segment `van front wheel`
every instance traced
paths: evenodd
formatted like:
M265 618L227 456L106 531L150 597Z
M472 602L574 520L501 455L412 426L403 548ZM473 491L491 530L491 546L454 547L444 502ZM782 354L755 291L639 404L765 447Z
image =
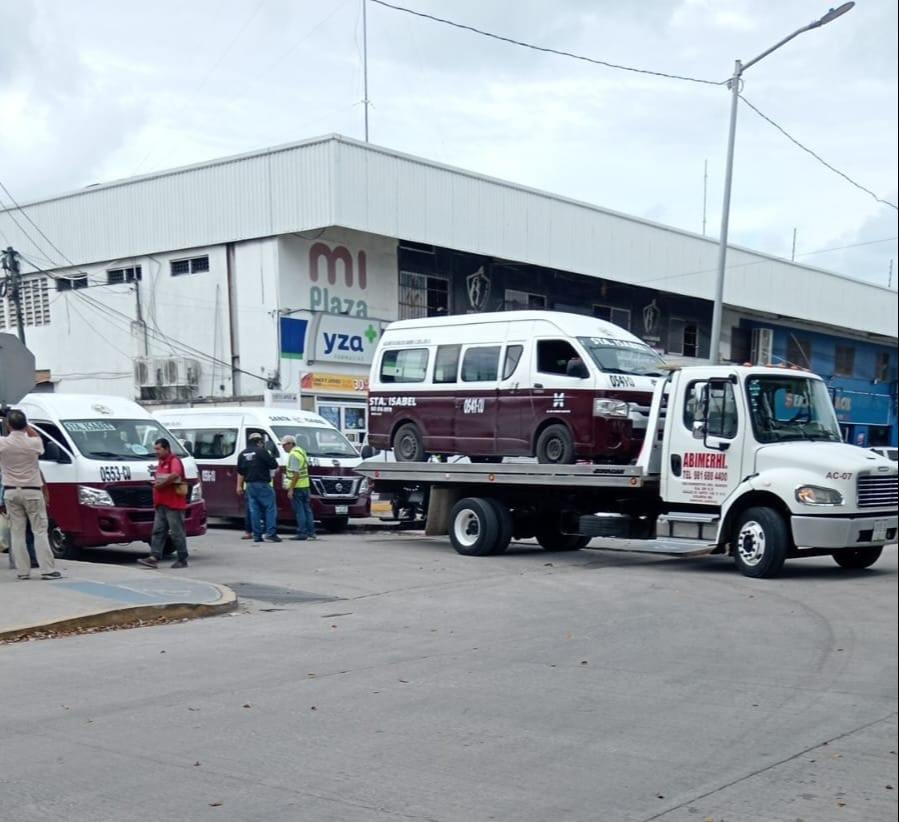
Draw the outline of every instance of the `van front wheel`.
M74 545L72 540L69 535L65 532L52 520L50 520L48 530L48 539L51 550L55 558L60 559L77 559L81 549Z
M407 422L399 428L394 439L393 446L394 456L398 462L423 462L426 458L422 437L416 425Z
M544 429L539 436L536 445L536 456L539 464L572 464L576 461L573 441L570 431L562 424L553 424Z

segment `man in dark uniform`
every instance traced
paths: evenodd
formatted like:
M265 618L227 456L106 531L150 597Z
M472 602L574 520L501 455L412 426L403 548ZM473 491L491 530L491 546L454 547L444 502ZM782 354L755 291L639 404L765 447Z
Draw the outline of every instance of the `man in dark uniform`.
M277 533L277 516L275 494L272 482L272 472L278 468L278 462L265 447L263 435L255 431L248 438L249 445L239 454L237 467L238 475L237 491L238 495L246 493L253 531L253 540L257 543L263 542L262 523L265 523L265 540L272 542L282 542Z

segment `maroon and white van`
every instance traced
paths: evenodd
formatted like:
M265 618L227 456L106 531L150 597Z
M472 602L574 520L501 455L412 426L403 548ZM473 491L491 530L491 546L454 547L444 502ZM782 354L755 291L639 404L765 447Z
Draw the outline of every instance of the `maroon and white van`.
M174 453L182 459L190 488L184 526L189 537L206 533L206 512L196 464L171 433L138 404L120 397L99 395L32 393L13 406L24 411L33 427L41 434L45 447L40 466L50 492L49 533L51 547L57 557L74 557L81 547L94 547L150 539L155 514L153 502L152 484L158 462L153 449L155 440L163 437L169 440Z
M572 463L578 460L627 464L636 456L643 441L653 389L664 365L660 356L636 336L608 322L586 316L552 311L514 311L404 320L389 324L380 338L370 374L368 444L376 449L392 449L397 461L424 461L429 454L464 454L475 462L500 461L503 457L535 456L540 463Z
M370 481L352 470L361 462L358 452L340 431L319 415L305 411L272 407L241 407L186 408L154 411L154 416L173 432L193 455L199 467L209 516L228 518L244 518L245 500L236 494L238 454L247 446L250 433L262 434L268 447L281 466L274 478L279 521L295 524L293 509L283 486L283 471L288 457L280 447L281 438L290 433L308 454L313 515L328 531L339 532L346 527L351 517L369 517L371 509Z

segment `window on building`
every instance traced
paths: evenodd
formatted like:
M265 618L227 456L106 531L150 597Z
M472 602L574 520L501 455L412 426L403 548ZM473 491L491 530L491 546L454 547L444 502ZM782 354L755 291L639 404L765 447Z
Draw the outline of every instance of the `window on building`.
M438 346L435 357L435 362L433 379L434 383L455 383L457 380L459 357L461 349L461 345L447 345L445 346Z
M879 382L885 382L889 380L890 366L890 352L877 352L876 357L874 378Z
M740 364L751 361L751 330L738 327L731 327L731 353L730 360L731 362Z
M788 338L786 355L787 365L794 365L804 368L811 369L811 340L808 338L799 337L791 333Z
M208 255L198 257L170 261L170 268L171 276L176 276L207 272L209 271L209 259Z
M23 279L20 286L20 299L24 327L45 326L50 324L49 294L49 283L47 277L33 277ZM11 297L0 301L0 329L18 328L18 323L15 304Z
M835 363L834 374L839 376L850 377L854 376L855 358L855 347L835 345Z
M75 290L88 287L88 278L85 273L80 275L66 276L60 276L56 278L56 291L62 291Z
M667 353L695 358L698 354L698 327L695 323L682 319L672 318L669 322L669 327Z
M121 284L130 283L142 280L142 270L140 265L130 267L113 269L107 270L107 284Z
M380 376L381 382L387 383L402 382L424 382L428 361L428 349L404 349L402 350L389 350L384 353L381 363Z
M611 306L594 304L592 307L593 317L604 320L624 329L630 330L631 314L630 310Z
M504 293L504 310L508 311L513 310L546 309L546 297L542 295L532 293L520 290L510 289L506 289Z
M461 372L462 381L496 381L498 373L500 346L481 346L469 348L464 354Z
M399 296L398 301L399 319L412 319L425 317L446 315L450 313L449 290L449 283L447 279L437 276L404 271L399 271Z

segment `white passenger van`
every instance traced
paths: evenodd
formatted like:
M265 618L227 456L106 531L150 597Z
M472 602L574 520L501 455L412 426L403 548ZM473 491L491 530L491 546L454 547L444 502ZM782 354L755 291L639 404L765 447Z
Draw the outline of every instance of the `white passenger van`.
M244 501L236 492L238 455L248 444L249 434L260 433L265 439L266 445L282 467L286 467L287 455L280 447L281 438L290 433L305 450L309 458L311 501L314 517L328 530L336 532L346 528L350 517L370 517L370 481L352 470L361 460L355 448L340 431L319 415L306 411L268 407L211 407L157 410L154 415L176 435L193 455L200 468L209 516L235 518L244 516ZM283 472L274 478L279 520L295 523L293 511L283 486Z
M535 456L540 463L572 463L578 460L626 464L636 457L643 441L653 389L664 365L661 357L635 335L607 322L583 315L546 311L514 311L404 320L390 324L382 334L375 353L369 383L369 444L376 449L392 449L397 461L424 461L428 454L467 454L473 462L500 462L504 456Z
M190 489L185 517L185 529L188 536L203 535L206 530L206 512L197 466L172 433L137 403L116 396L40 393L31 393L12 406L26 413L29 422L41 435L46 449L39 462L51 496L48 512L50 545L56 556L72 558L82 548L150 539L155 515L152 486L158 461L153 450L155 439L164 438L169 441L173 452L182 460Z

